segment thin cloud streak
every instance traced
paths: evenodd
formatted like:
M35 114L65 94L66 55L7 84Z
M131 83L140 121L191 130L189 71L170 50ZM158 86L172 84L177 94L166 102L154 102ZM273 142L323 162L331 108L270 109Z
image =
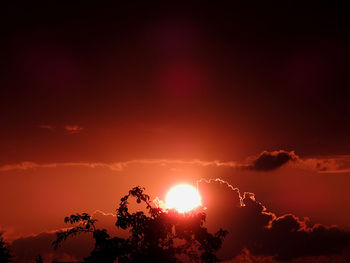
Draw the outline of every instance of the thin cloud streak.
M328 174L332 174L336 173L334 174L350 173L350 169L341 169L337 170L333 170L319 171L319 173Z
M64 126L64 129L68 132L73 134L80 133L84 128L78 125L68 125Z
M254 158L249 158L246 163L240 163L233 161L221 161L217 160L209 161L205 161L197 159L189 160L165 159L138 159L121 162L113 162L109 163L103 162L68 162L48 163L24 162L13 164L5 164L0 167L0 172L4 172L18 170L43 169L45 168L68 167L76 167L99 168L108 169L113 171L120 172L134 165L158 165L162 166L171 165L188 165L204 167L231 168L233 169L262 172L270 172L278 169L283 166L300 169L310 170L321 173L350 173L350 168L347 167L350 163L350 156L341 156L322 158L308 158L304 159L298 156L293 152L275 151L270 153L266 151ZM277 154L283 153L285 155L290 154L292 158L284 160L280 163L271 165L271 155L274 159ZM269 167L269 169L257 169L256 165L259 161L259 167ZM267 161L267 164L262 164L262 161ZM269 158L261 158L261 156L267 157Z
M37 128L49 130L54 130L53 126L51 125L43 124L45 125L37 125Z
M102 168L109 169L113 171L122 171L126 168L130 166L139 164L152 165L152 164L165 166L166 165L181 165L179 164L188 165L206 166L227 167L238 167L235 162L206 161L196 160L186 161L180 160L154 159L142 159L138 160L133 160L122 162L105 163L101 162L71 162L53 163L49 163L41 164L33 162L23 162L16 164L9 164L0 166L0 172L3 172L15 170L24 170L40 168L45 168L68 167L75 167L79 166L81 167L98 168Z

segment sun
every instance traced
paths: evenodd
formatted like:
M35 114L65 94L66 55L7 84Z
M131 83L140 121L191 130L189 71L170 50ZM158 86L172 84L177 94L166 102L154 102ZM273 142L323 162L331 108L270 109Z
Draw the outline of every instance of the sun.
M183 213L188 212L193 209L199 206L201 206L201 198L199 193L193 186L185 184L181 184L174 187L167 193L166 200L166 205L167 209L176 209L178 212Z

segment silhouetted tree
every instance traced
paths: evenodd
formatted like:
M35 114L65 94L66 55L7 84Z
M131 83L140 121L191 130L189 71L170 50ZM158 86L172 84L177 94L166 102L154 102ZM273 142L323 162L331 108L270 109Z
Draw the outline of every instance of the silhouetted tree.
M10 252L9 246L8 245L4 240L2 236L3 235L0 231L0 262L3 263L11 262L12 256Z
M181 262L180 257L187 257L189 260L197 262L219 262L216 253L221 247L224 238L227 234L227 231L221 229L214 234L209 233L204 226L206 216L204 212L198 211L194 211L190 213L182 214L174 210L164 210L157 207L153 207L149 196L144 193L144 188L139 187L135 187L125 196L121 200L119 207L116 212L117 217L116 226L121 229L130 231L129 238L110 237L105 229L96 229L95 224L96 220L86 213L73 215L64 219L65 223L75 224L80 224L64 232L57 233L57 238L53 244L55 249L68 237L87 232L92 233L95 240L95 246L89 257L85 258L85 262L113 262L117 261L122 263L137 262ZM146 207L146 213L142 211L137 211L131 214L128 207L128 202L130 197L135 197L138 203L145 203Z
M43 263L43 260L41 255L39 254L36 259L36 263Z

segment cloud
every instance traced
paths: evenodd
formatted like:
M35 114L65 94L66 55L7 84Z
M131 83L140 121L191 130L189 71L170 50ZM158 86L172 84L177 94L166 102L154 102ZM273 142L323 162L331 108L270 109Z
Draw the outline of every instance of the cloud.
M350 233L335 226L328 226L320 224L312 224L308 218L300 218L292 214L284 214L279 216L268 209L256 199L254 193L248 192L241 193L239 189L226 181L216 177L216 179L199 179L197 184L203 194L203 203L206 207L208 231L216 231L220 227L229 231L219 256L228 262L281 262L290 261L295 263L308 262L330 262L345 263L350 254ZM93 241L90 235L83 234L69 240L55 252L50 245L55 238L54 231L17 239L11 245L12 250L16 257L17 262L26 262L33 259L40 253L46 260L60 260L69 259L80 260L89 254L93 247ZM114 225L116 218L114 214L96 210L93 214L94 218L98 219L98 227L106 228L111 235L119 234Z
M248 169L258 171L269 171L277 169L286 164L287 162L292 161L296 161L300 158L292 151L288 152L283 150L278 150L280 151L274 151L270 152L266 151L262 152L256 159L252 160L251 164L246 167Z
M316 171L320 173L350 173L350 155L334 156L329 156L314 158L303 158L299 156L293 151L277 150L279 151L264 151L257 156L248 158L248 163L239 165L241 168L254 171L262 171L266 172L275 170L284 166L287 166L291 168L296 168Z
M208 167L237 169L241 170L262 171L266 172L275 170L283 166L287 165L292 168L295 168L311 170L322 173L350 173L350 155L320 158L308 158L304 159L295 154L294 151L287 152L287 151L280 150L271 152L265 151L254 157L248 158L247 162L243 163L232 161L218 161L220 160L206 161L197 159L189 160L167 159L138 159L120 162L112 162L108 163L104 162L70 162L48 163L24 162L12 164L5 164L0 167L0 172L3 172L15 170L24 170L44 168L69 167L77 167L98 168L109 169L113 171L122 171L134 165L157 165L161 166L172 165Z
M64 129L68 132L72 134L76 134L81 132L84 128L78 125L67 125L63 127L65 128Z
M306 257L298 258L288 261L290 263L342 263L346 263L350 262L350 255L349 251L344 251L343 253L335 255L319 256ZM249 250L245 248L241 251L239 255L233 259L222 262L225 263L281 263L281 261L274 259L272 256L257 256L252 254Z
M7 164L0 166L0 171L3 172L17 170L24 170L40 168L50 168L57 167L57 164L53 163L45 164L40 164L33 162L20 162L22 163L14 164Z
M89 253L93 248L93 240L90 235L82 234L74 238L70 239L57 250L54 250L51 244L56 238L55 230L51 232L45 232L35 235L28 236L17 239L12 242L10 248L14 256L14 262L18 262L22 263L27 262L34 262L34 260L39 254L43 256L44 262L61 261L66 261L68 260L73 261L80 260L89 254Z
M76 125L65 125L63 128L65 131L71 134L76 134L82 132L84 128L82 126ZM48 130L54 131L55 129L55 127L51 125L47 124L43 124L41 125L37 125L37 128Z
M234 168L238 165L234 162L207 161L195 160L191 160L187 161L183 160L152 159L140 159L138 160L131 160L123 162L113 162L109 163L99 162L72 162L50 163L44 163L42 164L34 162L23 162L15 164L8 164L0 166L0 172L10 171L15 170L24 170L40 168L70 167L76 167L76 166L92 168L102 168L109 169L113 171L123 171L124 169L133 165L158 165L162 166L169 165L191 165L207 167L207 166L222 167L229 167Z
M319 158L311 158L303 159L299 158L297 162L293 164L294 166L306 169L316 170L320 173L349 173L350 171L350 167L349 169L350 163L349 164L350 158L350 156L346 155L342 156L339 156Z
M207 222L210 229L221 227L228 230L229 234L226 239L223 248L222 255L226 260L236 258L244 249L248 249L251 254L255 256L270 256L273 260L286 261L306 257L327 256L341 253L350 248L350 232L347 232L335 226L328 226L320 224L312 224L308 218L300 218L292 214L278 215L268 210L263 204L258 201L253 193L247 192L241 194L239 190L231 185L227 182L220 179L212 179L210 180L202 179L198 181L198 186L203 198L203 203L207 208Z
M53 126L45 124L43 125L38 125L37 127L41 129L52 130L54 130Z
M15 239L11 244L11 252L15 255L14 262L22 263L27 262L34 262L34 259L40 254L43 258L45 262L60 261L69 262L74 261L72 262L80 261L85 257L89 255L89 253L93 248L94 240L90 234L81 234L64 242L57 250L54 250L51 244L56 238L56 232L63 230L61 229L31 235ZM107 229L108 233L112 236L117 234L116 228L114 224L116 219L114 213L106 213L97 209L92 215L92 217L98 220L96 224L97 228L103 228Z

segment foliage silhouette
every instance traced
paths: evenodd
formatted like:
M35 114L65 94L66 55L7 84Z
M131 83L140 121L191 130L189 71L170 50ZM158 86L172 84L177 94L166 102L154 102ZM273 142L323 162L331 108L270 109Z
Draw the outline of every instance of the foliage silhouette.
M116 211L117 220L116 227L123 230L129 230L130 234L129 238L110 237L105 229L96 229L95 224L96 220L86 213L72 215L64 220L67 223L78 225L66 231L57 233L57 239L52 243L56 250L68 237L83 233L92 233L95 240L95 246L89 257L84 259L85 262L113 262L117 261L122 263L137 262L180 262L186 258L191 261L198 262L219 262L216 253L221 247L224 238L228 232L221 229L213 235L204 227L206 216L204 212L198 211L182 214L174 210L164 210L157 207L153 207L149 195L144 193L144 188L138 187L133 187L128 194L121 198L120 206ZM128 206L130 197L135 197L138 204L143 203L146 205L146 213L142 211L137 211L131 214Z
M0 231L0 262L3 263L11 262L12 256L10 252L9 246L8 245L4 240L2 236L3 235Z
M37 257L35 262L38 263L43 263L43 260L41 255L39 254Z

